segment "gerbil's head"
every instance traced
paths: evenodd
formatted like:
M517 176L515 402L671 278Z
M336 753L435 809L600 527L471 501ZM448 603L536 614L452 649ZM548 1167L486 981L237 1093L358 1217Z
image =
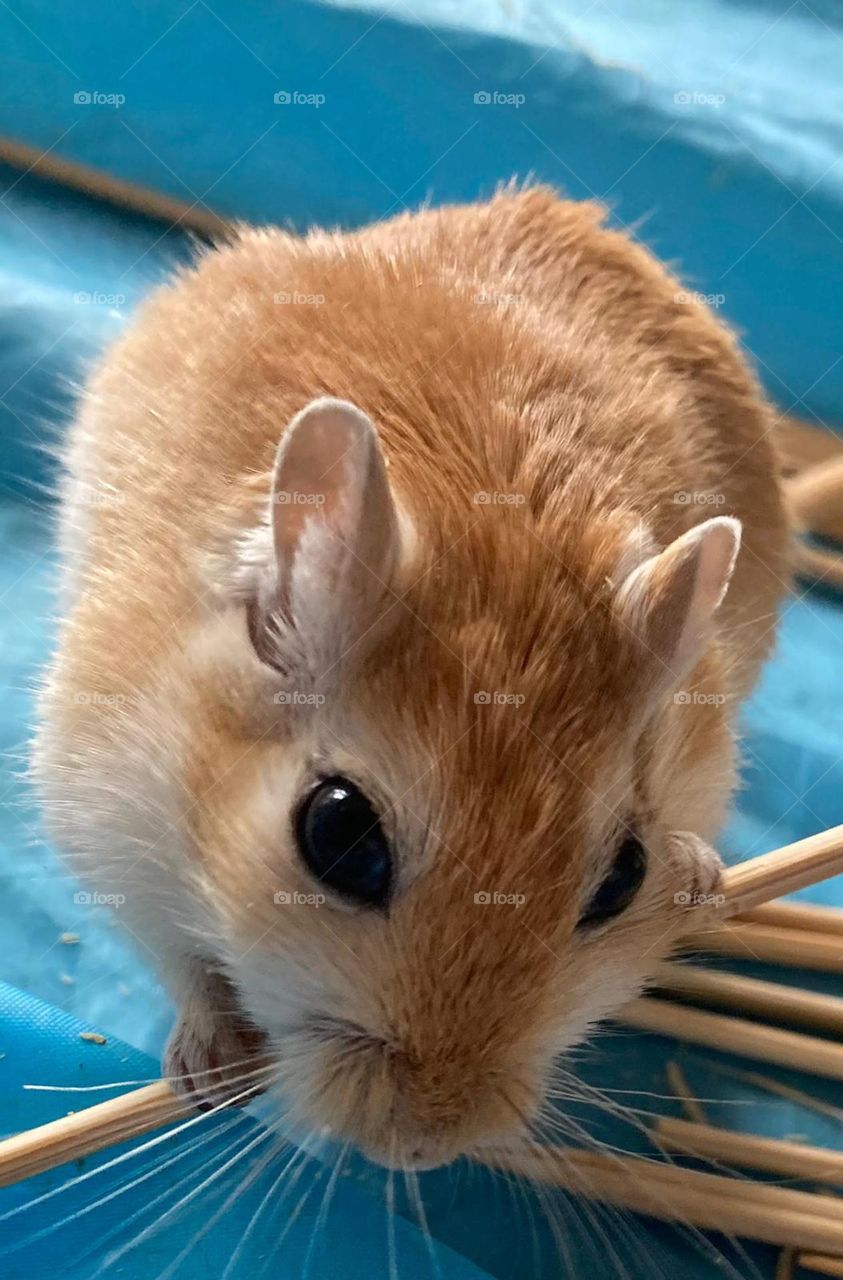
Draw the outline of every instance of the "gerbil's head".
M602 1015L624 1003L659 959L694 893L713 887L705 853L731 782L731 756L713 619L733 567L740 527L722 517L692 528L660 551L629 523L614 529L583 514L465 498L462 534L442 536L436 489L394 492L375 427L361 411L341 401L321 400L302 410L282 436L264 517L242 541L220 595L225 605L190 652L177 692L188 726L183 765L189 801L184 819L207 943L233 980L248 1014L267 1031L279 1064L282 1101L297 1121L352 1142L383 1164L421 1166L442 1163L483 1144L506 1144L536 1120L552 1078L554 1059ZM693 671L695 694L676 693Z

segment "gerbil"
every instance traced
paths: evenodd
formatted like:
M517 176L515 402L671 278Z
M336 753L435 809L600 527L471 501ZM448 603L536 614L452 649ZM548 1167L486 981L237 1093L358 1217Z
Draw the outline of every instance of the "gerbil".
M244 1061L258 1046L271 1062L279 1109L301 1125L329 1131L388 1166L429 1167L483 1145L517 1142L542 1109L555 1058L639 989L719 873L712 847L734 786L733 714L767 652L788 574L789 540L770 437L773 418L730 333L643 249L604 225L603 210L530 187L476 205L429 210L346 234L245 230L152 295L94 374L71 434L62 520L67 612L43 696L34 764L51 833L77 873L126 899L119 914L158 962L180 1010L166 1065L175 1076Z

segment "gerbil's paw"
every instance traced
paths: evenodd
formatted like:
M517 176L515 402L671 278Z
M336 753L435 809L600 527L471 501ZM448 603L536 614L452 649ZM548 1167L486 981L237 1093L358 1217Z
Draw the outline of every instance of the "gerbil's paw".
M693 832L673 832L670 837L672 861L679 876L679 890L674 896L674 901L681 906L692 906L705 905L716 896L723 866L719 853Z
M164 1073L174 1089L201 1109L208 1110L227 1105L244 1105L260 1088L261 1074L255 1075L256 1068L262 1065L266 1046L265 1035L244 1017L228 983L215 975L203 974L191 985L165 1050Z

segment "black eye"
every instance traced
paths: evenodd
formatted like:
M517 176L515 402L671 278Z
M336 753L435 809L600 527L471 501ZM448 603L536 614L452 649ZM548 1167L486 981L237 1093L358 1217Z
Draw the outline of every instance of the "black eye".
M593 897L579 921L579 926L593 926L604 922L622 913L631 903L640 888L645 876L647 867L647 855L645 847L637 837L630 834L623 839L612 867Z
M339 895L368 906L382 906L388 901L392 880L392 856L378 817L367 798L353 782L340 776L327 779L318 784L300 806L295 819L295 834L302 859L315 877Z

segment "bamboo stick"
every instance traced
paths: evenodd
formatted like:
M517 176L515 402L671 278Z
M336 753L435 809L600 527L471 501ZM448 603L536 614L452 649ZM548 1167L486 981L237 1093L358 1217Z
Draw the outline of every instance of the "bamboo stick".
M784 965L825 972L843 973L843 938L831 933L811 932L805 930L752 923L742 924L731 922L727 925L699 932L682 939L682 949L697 949L747 960L756 960L764 963Z
M45 151L3 135L0 139L0 161L51 182L77 190L91 197L169 224L173 227L181 226L192 230L210 241L231 236L234 224L198 199L189 203L134 182L124 180L86 164L65 158L49 150Z
M24 1132L0 1142L0 1187L6 1186L56 1166L92 1153L103 1148L163 1126L191 1111L191 1104L176 1096L167 1082L162 1080L118 1096Z
M599 1201L669 1222L680 1222L703 1229L752 1238L783 1247L792 1247L813 1253L843 1255L843 1202L836 1196L795 1191L628 1156L617 1156L553 1147L545 1152L490 1153L481 1157L483 1163L551 1185L584 1194ZM825 1241L821 1248L810 1241Z
M745 912L771 899L795 892L813 883L843 872L843 825L839 825L756 858L751 859L727 869L723 874L721 891L725 898L724 906L713 909L717 916L731 916Z
M703 1046L837 1080L843 1080L843 1045L820 1038L653 998L638 999L626 1006L619 1015L620 1020L636 1029L677 1038Z
M810 990L703 968L697 965L666 963L655 974L655 989L709 1003L740 1013L791 1022L843 1038L843 998L818 993Z
M840 1258L810 1253L800 1253L797 1259L799 1267L827 1276L838 1278L843 1277L843 1258Z
M725 1164L771 1173L784 1177L804 1179L831 1185L843 1185L843 1153L820 1148L807 1144L751 1135L714 1126L671 1117L657 1119L654 1129L657 1143L668 1151L716 1160Z
M843 911L838 907L799 902L781 901L772 901L740 914L737 920L741 923L756 923L839 935L843 935Z

